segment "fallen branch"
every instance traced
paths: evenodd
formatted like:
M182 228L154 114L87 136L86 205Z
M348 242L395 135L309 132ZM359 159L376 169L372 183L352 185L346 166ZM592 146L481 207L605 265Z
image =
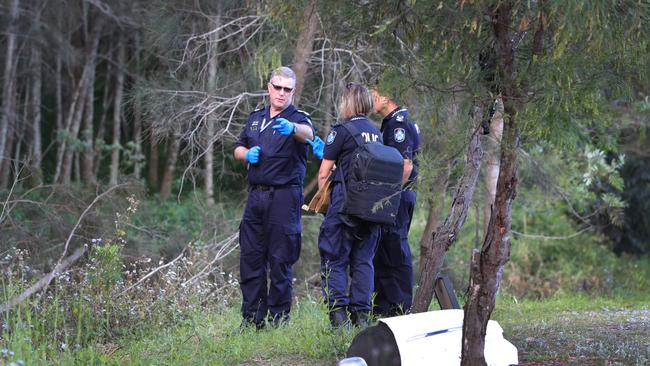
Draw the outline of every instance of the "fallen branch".
M186 246L183 250L176 258L169 262L154 269L134 284L130 286L118 294L117 297L121 296L130 290L143 282L161 270L170 266L178 260L183 257L187 248Z
M210 269L214 264L214 263L223 258L232 252L237 246L234 246L231 248L224 254L223 253L228 247L230 245L236 241L239 237L239 233L235 233L220 243L220 248L211 262L207 264L204 268L195 275L189 279L184 282L181 286L185 286L190 283L203 276L209 268Z
M66 269L83 255L88 247L86 244L76 250L73 254L58 263L54 270L49 273L21 294L18 296L13 298L4 304L0 305L0 313L7 311L19 304L35 293L47 287L55 276L56 276Z
M79 248L71 255L67 257L66 256L69 245L75 232L83 219L90 209L102 198L114 190L125 185L115 185L95 198L87 208L82 213L70 233L66 242L62 253L53 270L18 296L11 299L6 303L0 305L0 313L6 312L15 306L19 304L32 295L37 292L46 289L54 278L60 274L79 259L86 251L89 245L85 245Z

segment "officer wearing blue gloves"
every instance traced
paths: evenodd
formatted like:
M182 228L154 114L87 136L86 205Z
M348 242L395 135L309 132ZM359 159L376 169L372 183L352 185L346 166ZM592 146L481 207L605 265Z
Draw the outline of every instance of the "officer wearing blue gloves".
M411 253L408 240L408 235L416 201L415 183L417 178L417 163L413 163L420 146L420 132L416 123L410 119L407 109L398 106L392 99L381 94L377 90L373 90L374 111L384 117L381 127L384 144L396 148L402 155L404 159L404 167L403 180L405 184L401 194L399 211L394 225L386 225L382 226L381 236L374 261L375 271L375 289L377 293L374 302L376 314L388 317L408 313L412 305L413 271Z
M313 139L314 131L308 113L298 110L291 104L296 80L295 74L289 67L281 67L273 71L268 86L270 105L252 112L235 145L234 157L248 165L249 194L239 231L240 251L240 285L242 293L242 328L253 325L259 330L266 324L267 318L274 326L288 320L292 299L292 266L298 259L301 247L301 224L302 186L305 175L308 146L306 142ZM270 278L270 285L266 283L268 274Z
M364 327L368 325L368 316L371 309L371 296L373 292L373 259L377 245L379 233L379 226L361 221L354 227L349 226L347 220L339 214L344 203L345 195L343 180L347 178L351 169L352 152L358 147L353 137L342 124L353 124L365 142L381 141L380 131L366 118L372 109L373 101L370 91L362 85L351 82L342 93L339 105L340 123L333 126L326 140L323 159L318 174L319 189L325 184L336 163L338 169L334 170L330 205L320 228L318 245L321 261L321 278L323 295L328 306L330 322L333 327L348 327L351 318L353 324ZM348 270L352 282L348 288Z

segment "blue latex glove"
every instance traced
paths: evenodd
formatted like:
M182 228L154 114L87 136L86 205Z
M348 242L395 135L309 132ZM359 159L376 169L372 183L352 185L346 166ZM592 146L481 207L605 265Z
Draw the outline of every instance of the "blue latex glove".
M253 147L247 151L245 157L247 162L251 164L255 164L259 162L259 158L261 150L260 146L255 146Z
M295 125L291 122L284 118L277 118L275 123L278 123L271 127L278 131L284 136L288 136L294 133L295 131Z
M313 141L308 139L305 141L311 145L313 153L320 159L322 160L324 155L324 146L325 146L324 142L320 137L316 136Z

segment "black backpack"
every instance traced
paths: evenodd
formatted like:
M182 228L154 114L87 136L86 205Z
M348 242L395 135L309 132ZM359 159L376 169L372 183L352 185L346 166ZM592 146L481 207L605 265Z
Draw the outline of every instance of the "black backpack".
M341 213L364 221L382 224L394 224L399 208L402 188L403 158L396 148L377 142L367 142L363 141L357 128L351 123L341 124L353 138L357 145L351 156L350 171L346 181L344 172L342 171L345 198Z

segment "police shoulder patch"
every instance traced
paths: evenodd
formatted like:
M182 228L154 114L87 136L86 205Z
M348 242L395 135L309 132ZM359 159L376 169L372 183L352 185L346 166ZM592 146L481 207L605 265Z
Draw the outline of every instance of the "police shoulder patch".
M326 139L326 141L327 145L328 145L332 144L335 140L337 132L335 130L331 130Z
M404 141L406 137L405 130L402 128L397 128L395 129L394 130L394 140L399 143L400 143Z
M296 110L296 112L301 114L306 118L304 119L309 125L313 125L312 124L311 118L309 113L302 110Z
M396 117L396 121L401 122L405 121L404 120L404 115L400 114L399 113Z

